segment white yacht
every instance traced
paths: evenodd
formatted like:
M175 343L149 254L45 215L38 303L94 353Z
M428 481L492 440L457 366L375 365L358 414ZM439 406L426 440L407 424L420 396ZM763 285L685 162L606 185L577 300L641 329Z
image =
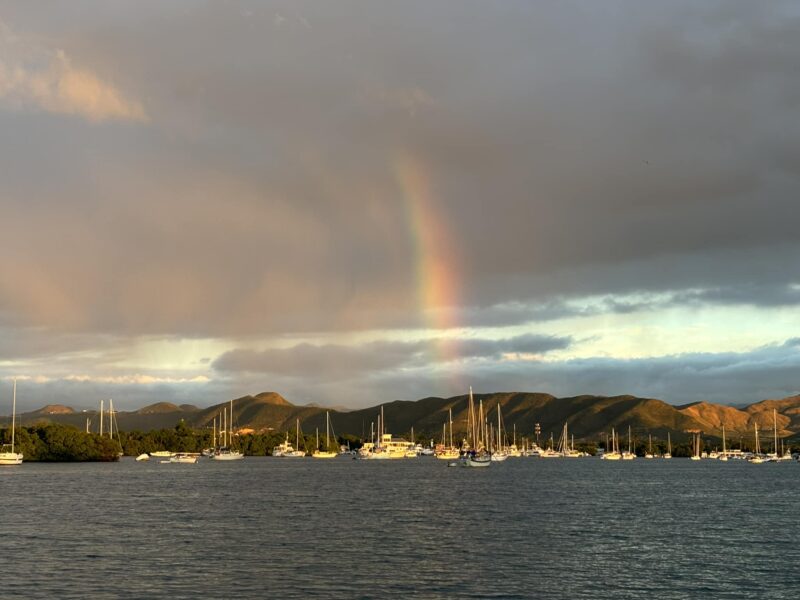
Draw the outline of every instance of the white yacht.
M288 439L288 433L287 431L285 441L277 446L273 450L273 457L299 458L305 456L305 452L299 450L299 419L296 420L296 442L298 449L296 450L291 444Z
M365 443L359 451L358 457L363 459L378 460L407 458L416 456L416 452L413 451L413 444L406 440L398 438L393 438L391 433L384 433L385 423L383 407L381 407L381 412L378 418L378 426L377 441Z

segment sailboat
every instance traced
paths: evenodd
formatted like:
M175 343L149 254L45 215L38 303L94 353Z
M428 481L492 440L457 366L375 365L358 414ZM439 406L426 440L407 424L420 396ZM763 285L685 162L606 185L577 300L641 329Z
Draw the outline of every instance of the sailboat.
M670 459L672 458L671 449L671 436L669 432L668 433L668 446L667 451L663 456L664 459Z
M565 422L563 428L561 437L559 443L559 449L558 454L562 457L567 457L571 458L580 456L580 453L574 450L574 441L570 447L567 422Z
M516 440L516 422L513 425L513 440L511 445L508 450L508 455L511 457L522 457L522 451L517 447Z
M689 458L692 460L701 460L700 449L700 433L693 433L693 455Z
M23 454L15 452L15 424L16 402L16 379L14 379L13 384L12 417L11 438L10 451L6 451L0 452L0 466L7 466L20 465L23 461Z
M605 460L620 460L621 456L618 450L618 444L616 440L616 434L614 428L612 428L611 439L611 448L609 452L607 448L606 451L602 454L601 458Z
M225 460L223 461L239 460L244 458L244 454L237 450L232 450L233 410L233 400L230 401L230 421L226 427L224 423L221 431L223 442L223 446L217 449L211 458L214 460ZM227 420L226 412L223 408L223 415L225 420Z
M760 464L764 462L764 459L760 452L759 438L758 431L758 427L757 423L754 423L755 441L755 450L754 454L749 457L749 462L756 464Z
M728 461L728 456L726 447L726 443L725 426L723 422L722 427L722 452L717 458L718 460L723 461Z
M337 457L337 453L329 450L330 446L330 422L329 411L326 411L326 442L325 446L326 450L319 450L319 435L317 430L317 448L312 455L313 458L324 458L324 459Z
M628 451L623 451L621 456L622 460L632 460L636 458L636 454L633 451L631 431L631 427L629 425L628 436Z
M446 435L445 436L447 423L444 424L443 429L442 446L435 452L435 456L437 459L448 460L456 460L459 456L459 450L453 445L453 431L452 408L449 408L449 444L447 444Z
M648 452L645 454L645 458L648 459L653 459L654 457L653 453L652 452L652 436L653 435L649 434Z
M475 468L488 467L491 465L491 454L486 446L486 424L483 416L482 399L480 402L480 407L477 415L475 411L472 388L470 385L468 416L468 428L470 437L469 446L462 454L459 464L465 467L477 467Z
M505 450L501 433L501 411L500 404L498 401L497 410L498 426L496 440L493 447L490 460L496 462L500 462L504 461L508 458L508 454Z

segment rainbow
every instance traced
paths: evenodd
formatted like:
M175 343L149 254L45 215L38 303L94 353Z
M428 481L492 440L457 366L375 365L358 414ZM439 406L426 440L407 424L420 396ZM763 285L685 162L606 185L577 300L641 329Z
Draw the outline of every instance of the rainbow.
M428 328L441 332L458 327L457 310L461 296L461 257L447 221L442 216L436 204L430 177L421 163L408 156L395 160L395 172L404 200L408 225L414 245L418 306ZM439 346L443 353L453 345L440 342Z

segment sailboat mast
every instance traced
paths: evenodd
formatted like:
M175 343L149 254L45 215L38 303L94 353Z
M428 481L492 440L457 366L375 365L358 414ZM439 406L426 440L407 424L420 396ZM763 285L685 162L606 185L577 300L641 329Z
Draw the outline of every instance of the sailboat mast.
M454 447L453 446L453 427L452 412L452 408L450 408L449 411L449 415L450 437L450 448Z
M13 381L12 411L12 419L11 442L11 452L14 453L15 451L15 425L16 403L16 377Z
M113 408L113 399L109 399L109 439L113 439L113 417L114 413Z
M329 451L330 447L329 436L329 413L330 412L326 411L326 451Z
M774 452L777 457L777 424L776 409L773 409L774 432Z
M722 445L723 455L726 455L726 451L725 426L723 422L722 427Z
M99 430L99 434L102 438L103 433L103 429L104 409L104 402L102 399L100 402L100 419Z
M498 451L502 450L501 425L501 410L499 400L498 402L497 408L498 418L497 443L496 444Z

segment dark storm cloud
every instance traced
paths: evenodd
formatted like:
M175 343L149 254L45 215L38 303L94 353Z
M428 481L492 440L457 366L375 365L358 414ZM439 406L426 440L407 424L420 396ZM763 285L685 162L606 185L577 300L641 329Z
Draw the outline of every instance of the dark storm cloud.
M454 360L490 359L497 360L507 354L540 354L568 348L572 343L571 338L528 334L511 338L495 340L483 339L441 339L409 342L391 341L378 341L354 346L301 344L283 349L254 350L240 349L228 351L213 361L212 366L220 374L258 373L289 377L301 377L307 380L317 380L332 381L351 378L358 375L423 367L438 368L441 363Z
M51 113L21 97L0 116L0 123L19 143L2 145L0 200L6 210L0 229L6 261L0 274L1 309L18 323L84 331L216 335L419 326L414 239L393 166L399 154L414 156L431 180L434 204L458 245L462 263L453 267L467 283L458 301L467 320L513 322L537 320L496 306L543 306L582 295L710 289L703 302L729 301L724 291L791 284L797 280L797 107L798 17L792 3L707 2L542 4L522 2L367 3L73 4L40 11L25 3L11 6L3 19L9 31L43 56L65 56L74 69L90 73L148 116L146 121L96 123L80 111Z

